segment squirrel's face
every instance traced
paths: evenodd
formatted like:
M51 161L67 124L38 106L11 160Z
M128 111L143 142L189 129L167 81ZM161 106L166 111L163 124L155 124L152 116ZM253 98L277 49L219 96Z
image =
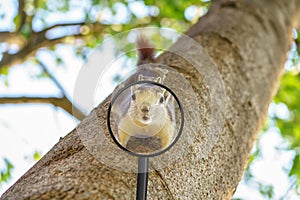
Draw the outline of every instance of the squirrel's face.
M129 109L129 114L130 116L137 125L144 126L155 123L165 123L168 112L166 107L166 103L167 99L165 95L165 91L161 89L154 89L148 88L146 89L138 89L133 92L132 91L131 99L131 103Z

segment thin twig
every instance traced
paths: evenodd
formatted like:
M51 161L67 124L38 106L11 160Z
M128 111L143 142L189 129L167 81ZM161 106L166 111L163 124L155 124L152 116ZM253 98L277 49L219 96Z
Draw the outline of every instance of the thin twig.
M69 101L70 97L67 92L54 75L54 74L50 72L46 65L40 60L37 57L36 59L37 61L41 67L50 78L56 86L59 89L63 96L63 97L69 102L67 103L72 105L72 107L69 113L73 115L78 119L81 120L86 116L80 111L80 109L75 106L70 100ZM68 109L70 109L69 107Z
M43 70L50 78L57 87L61 92L63 96L68 97L68 95L66 91L63 87L59 82L52 72L50 72L50 70L48 68L40 59L36 58L37 61L40 66Z
M18 32L18 34L21 30L23 26L26 22L26 14L24 10L25 5L25 1L23 0L18 0L18 12L21 16L21 19L20 24L16 32Z

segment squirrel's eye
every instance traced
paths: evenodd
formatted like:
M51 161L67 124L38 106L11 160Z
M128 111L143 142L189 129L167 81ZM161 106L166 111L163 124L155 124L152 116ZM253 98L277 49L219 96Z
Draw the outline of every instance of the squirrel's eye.
M136 95L134 94L131 96L132 100L136 100Z
M161 102L161 105L164 101L164 97L161 97L159 101L160 104Z

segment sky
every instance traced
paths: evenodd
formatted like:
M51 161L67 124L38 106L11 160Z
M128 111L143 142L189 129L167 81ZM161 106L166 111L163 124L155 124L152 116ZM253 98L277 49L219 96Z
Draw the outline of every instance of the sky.
M0 105L0 169L4 167L3 158L7 158L14 166L11 180L0 189L0 195L9 187L36 162L33 158L34 152L39 152L43 155L49 151L54 144L58 143L60 137L67 135L79 122L62 109L46 104L22 104L14 105L10 104ZM251 168L253 175L259 180L266 183L274 185L275 193L276 197L286 196L286 199L298 199L294 193L294 190L289 190L293 183L287 176L284 170L290 167L293 156L293 152L287 151L278 151L278 146L284 148L285 144L277 129L271 129L260 137L258 145L260 145L262 150L262 155L254 163ZM38 66L29 61L24 64L12 67L7 78L9 86L6 86L4 78L0 76L0 96L18 96L29 95L52 96L59 96L60 92L56 87L51 80L33 78L42 71ZM39 59L46 61L47 65L66 90L70 98L72 99L77 76L84 64L82 60L76 57L74 49L69 45L62 45L57 48L55 52L64 58L65 63L61 66L57 66L52 53L46 50L42 50L38 52ZM6 17L0 20L0 30L9 30L11 27L11 18L17 13L14 4L15 0L1 0L0 13L9 10L12 12L6 12ZM234 197L257 200L264 199L254 187L242 181L239 186ZM100 89L96 90L95 97L92 107L96 105L114 88L109 81L105 81L99 84ZM83 16L79 14L83 6L77 10L67 13L63 16L59 14L49 16L48 21L54 23L62 19L69 20L80 20ZM286 108L282 105L271 105L269 113L276 112L283 117L288 115ZM105 11L106 13L104 19L108 21L126 20L126 15L121 15L117 17L113 17L109 11ZM103 56L108 59L114 59L113 52L94 51L100 56ZM136 5L132 4L132 10L136 10L137 14L143 16L143 5L136 3ZM190 7L185 14L188 17L193 16L196 8ZM121 57L112 67L120 71L116 66L121 66L124 61ZM105 76L110 79L114 76L114 71L107 71ZM37 19L34 29L38 30L42 27ZM5 48L5 44L0 44L0 49ZM98 92L103 90L107 93ZM125 69L124 74L128 72ZM122 9L122 5L118 5Z

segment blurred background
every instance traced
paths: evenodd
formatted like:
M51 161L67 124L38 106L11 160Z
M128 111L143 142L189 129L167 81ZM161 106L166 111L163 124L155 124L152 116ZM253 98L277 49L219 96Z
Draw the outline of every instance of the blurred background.
M105 37L137 27L151 26L172 28L179 32L184 32L202 16L206 13L210 5L210 1L199 0L173 1L162 0L158 1L153 0L137 1L132 0L122 1L112 0L108 1L92 0L0 0L0 195L58 142L60 137L63 137L71 131L89 111L73 102L73 91L77 75L85 59L94 48L101 44ZM300 36L295 28L292 35L294 39L285 66L285 73L283 77L277 94L269 108L268 118L254 146L249 159L249 164L237 189L233 199L300 199L300 97L299 50ZM136 55L128 55L122 64L133 65L136 61ZM111 84L116 84L122 76L116 73L111 79ZM79 111L74 115L72 111L72 106ZM108 94L101 93L101 98Z

